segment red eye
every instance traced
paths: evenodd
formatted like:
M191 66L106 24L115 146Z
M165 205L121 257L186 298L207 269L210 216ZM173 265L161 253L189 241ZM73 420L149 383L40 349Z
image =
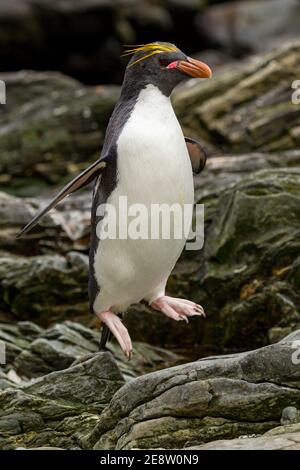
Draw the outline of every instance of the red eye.
M169 63L167 67L169 69L173 68L177 68L179 63L179 61L174 61L170 63Z

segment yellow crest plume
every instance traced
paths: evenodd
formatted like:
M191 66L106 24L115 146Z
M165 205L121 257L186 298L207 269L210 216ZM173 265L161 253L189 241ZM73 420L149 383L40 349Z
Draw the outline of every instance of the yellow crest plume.
M137 45L129 46L124 46L126 47L130 47L130 49L127 49L122 56L129 56L141 51L148 52L146 55L138 59L131 64L130 63L130 67L135 64L152 56L153 55L164 52L175 52L179 50L176 46L158 43L150 43L148 44Z

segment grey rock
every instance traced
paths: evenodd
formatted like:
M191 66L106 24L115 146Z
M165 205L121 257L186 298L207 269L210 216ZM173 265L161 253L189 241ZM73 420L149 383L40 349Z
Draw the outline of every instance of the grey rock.
M33 341L30 350L23 350L16 358L14 362L14 369L23 377L31 378L34 377L38 377L44 374L49 373L55 370L61 370L67 368L75 361L73 356L63 352L54 344L42 338Z
M117 366L110 353L99 353L90 359L67 369L46 375L27 384L19 389L8 388L0 393L0 448L5 449L10 449L22 446L26 448L37 447L48 445L57 447L70 448L77 445L77 439L87 434L95 425L103 408L109 401L111 397L124 382L123 378Z
M63 323L57 323L45 330L29 322L19 322L14 325L0 324L0 337L2 337L8 352L6 363L6 370L13 370L25 381L32 378L40 377L51 372L66 369L72 364L79 363L98 353L99 347L100 332L86 327L76 322L67 321ZM131 361L127 361L116 342L111 342L108 347L114 356L117 364L125 379L129 380L144 373L163 367L167 367L183 361L182 357L170 351L139 342L135 342L133 346L133 356ZM22 340L23 331L32 332L31 336L26 335L26 341ZM8 335L7 330L13 331L14 335ZM8 379L5 375L3 384Z
M246 179L249 175L262 170L275 170L279 168L297 168L300 164L300 150L296 149L286 151L269 153L257 152L236 155L226 154L216 157L212 157L207 160L205 171L201 174L195 177L196 199L211 198L225 190L229 189L241 180Z
M39 334L41 334L42 330L39 326L27 321L23 321L16 324L12 323L1 323L0 332L0 340L5 343L6 359L6 364L11 364L15 358L23 349L27 349L32 341L37 338Z
M89 244L91 204L92 197L89 191L70 197L58 205L57 210L52 211L43 218L35 229L26 236L16 240L15 236L34 216L34 215L48 203L49 199L43 197L26 199L12 196L0 191L0 243L1 251L18 255L27 254L35 255L55 253L56 254L64 254L69 251L75 250L83 252L87 252Z
M285 426L281 426L265 433L264 435L254 437L242 436L236 439L220 440L197 446L188 447L187 450L300 450L300 426L299 425Z
M153 41L156 37L171 41L175 36L181 41L183 49L189 49L199 39L194 20L197 13L208 4L203 0L153 2L149 0L41 0L37 2L32 0L2 0L0 7L0 28L2 32L0 58L3 70L19 70L25 68L31 69L62 70L69 75L74 76L87 83L120 83L126 61L121 55L124 51L123 44L138 44ZM188 26L189 34L185 34ZM18 31L17 38L14 31Z
M291 406L287 406L289 407L284 408L282 412L281 421L280 421L282 425L297 423L300 421L300 413L297 409L297 408Z
M215 147L215 153L232 152L239 153L253 151L273 152L299 148L299 107L292 102L292 82L299 78L299 68L300 44L299 39L289 43L285 43L273 51L251 58L235 67L231 66L217 73L214 78L205 83L189 82L175 93L173 98L175 107L185 132L192 136L199 137Z
M162 448L182 448L224 438L233 438L247 434L260 434L279 425L283 408L290 406L298 407L300 402L300 368L292 362L293 341L300 338L300 330L283 341L257 350L238 354L209 358L142 376L120 388L102 414L98 423L93 432L81 442L85 448L104 449Z
M197 22L200 33L206 35L214 43L218 43L223 48L236 56L240 56L248 52L259 52L279 46L285 41L298 37L299 28L297 19L300 13L300 8L298 0L287 0L283 2L280 0L272 0L272 15L270 15L270 3L266 0L255 1L243 0L235 2L229 2L211 6L198 15Z
M7 375L7 374L2 371L0 371L0 390L5 390L3 389L9 388L16 387L16 384L15 384L11 381Z
M0 269L0 294L4 311L10 312L21 319L36 318L47 323L50 315L60 316L67 315L72 311L86 312L87 292L88 259L86 255L75 252L70 252L66 256L52 255L26 257L6 256L2 257Z
M124 360L124 356L117 343L114 341L108 345L108 349L112 352L120 369L122 372L124 377L127 381L144 374L158 369L170 367L176 364L184 362L185 357L170 350L158 347L143 342L133 341L133 356L130 361Z
M87 162L95 160L98 156L103 141L104 131L113 108L119 95L119 88L112 86L92 88L87 87L72 79L54 72L29 72L23 71L16 73L2 73L0 78L5 81L8 96L14 96L7 106L2 106L0 112L1 134L0 138L1 154L0 160L1 182L2 189L7 188L9 192L25 196L37 195L48 188L55 184L62 184L87 166Z
M30 394L43 397L43 398L58 399L66 403L70 402L74 405L83 406L87 405L87 410L94 411L102 408L103 404L107 403L112 395L124 380L117 366L114 362L110 353L99 353L90 359L65 370L54 372L44 376L23 387L23 390Z
M31 452L33 450L42 450L49 451L53 450L55 451L59 450L63 450L65 449L59 447L55 447L45 446L47 445L39 447L31 448L30 447ZM19 447L14 450L29 450L24 447Z

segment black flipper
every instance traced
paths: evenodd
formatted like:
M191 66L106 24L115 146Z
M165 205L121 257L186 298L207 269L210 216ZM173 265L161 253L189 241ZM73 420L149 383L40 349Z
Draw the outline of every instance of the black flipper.
M47 212L54 207L67 196L88 184L105 168L107 164L105 160L101 159L102 160L97 160L65 186L44 209L42 209L16 236L17 239L32 229Z
M185 139L190 158L192 166L193 172L197 174L201 172L204 168L206 163L207 156L206 153L198 141L194 139L187 137L185 137Z

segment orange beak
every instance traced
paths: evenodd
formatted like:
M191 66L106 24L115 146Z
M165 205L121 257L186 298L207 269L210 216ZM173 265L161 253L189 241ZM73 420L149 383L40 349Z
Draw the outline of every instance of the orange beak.
M210 67L206 64L202 62L192 58L188 57L187 61L181 60L173 62L166 67L169 68L176 68L182 72L194 78L211 78L212 74Z

